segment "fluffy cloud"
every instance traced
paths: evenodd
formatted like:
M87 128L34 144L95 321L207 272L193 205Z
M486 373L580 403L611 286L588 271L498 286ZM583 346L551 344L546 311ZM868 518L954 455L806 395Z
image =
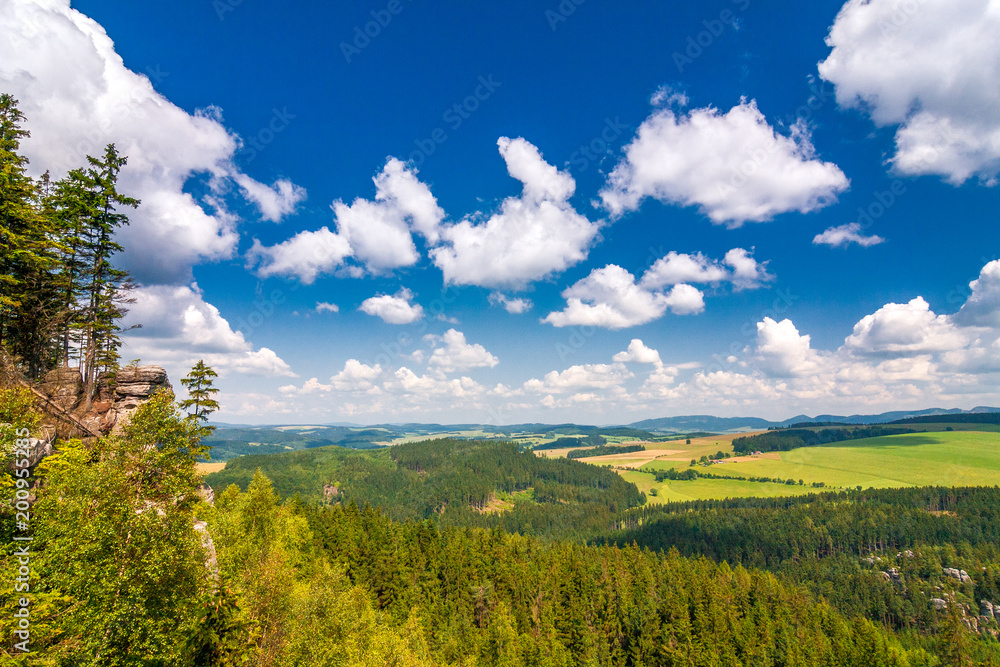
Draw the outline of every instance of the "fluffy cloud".
M142 327L131 332L125 339L123 357L140 357L144 362L160 364L167 368L172 377L183 377L197 359L203 359L222 373L239 373L272 377L281 376L295 376L288 365L269 348L254 349L241 331L234 331L216 307L204 301L202 293L196 285L185 286L154 286L138 288L132 294L136 299L123 324L127 327L138 324Z
M332 207L336 218L337 232L331 232L326 226L316 231L304 231L275 246L264 247L256 239L248 255L248 266L258 266L257 273L261 278L276 275L296 278L309 285L320 275L331 273L352 257L361 263L369 273L384 274L394 269L413 265L421 258L410 233L415 230L433 244L439 239L438 226L445 215L428 187L417 179L416 171L394 158L390 158L380 173L374 177L376 195L374 200L356 199L349 205L337 200ZM355 274L364 273L359 266L353 266Z
M444 214L428 187L417 179L415 170L395 158L390 158L381 173L374 178L376 193L374 201L359 198L349 205L337 200L333 205L338 231L349 243L354 255L370 272L378 274L415 264L420 256L413 241L411 230L418 232L430 242L437 242L439 235L438 228Z
M851 335L845 340L844 349L856 355L891 356L906 356L959 349L966 344L965 337L946 315L936 315L922 297L917 297L905 304L889 303L874 313L865 317L856 324Z
M620 361L610 364L593 364L575 365L561 372L552 371L545 375L543 379L531 379L524 383L524 388L528 391L536 393L555 393L576 392L582 389L608 389L622 386L622 382L634 376Z
M651 197L665 203L697 207L715 223L736 227L748 221L766 221L781 213L792 211L807 213L834 202L837 194L847 189L848 180L836 165L816 159L807 128L802 125L795 126L790 136L780 135L770 126L753 101L743 101L724 114L711 107L695 109L686 114L669 107L655 110L641 125L634 140L625 149L625 158L613 169L601 194L604 206L615 216L637 209L644 198Z
M810 335L801 335L791 320L786 319L778 322L766 316L757 326L756 362L771 376L780 378L804 376L818 372L823 364L818 353L810 347Z
M617 329L641 325L662 317L668 310L678 315L698 314L704 310L704 293L688 282L715 283L729 281L735 290L754 289L773 279L766 269L766 262L758 263L746 249L736 248L727 252L722 262L712 260L699 253L693 255L671 252L656 261L637 283L630 272L614 264L593 271L561 294L568 302L563 310L550 313L542 321L558 327L580 325ZM662 290L669 285L669 291Z
M489 295L489 303L503 306L508 313L515 314L521 314L531 309L533 305L530 299L509 297L502 293L498 292L494 292Z
M964 326L979 326L1000 329L1000 260L994 260L984 266L978 278L970 283L970 296L954 318L955 322Z
M434 349L428 362L428 366L446 373L484 367L494 367L499 363L498 359L481 345L467 343L464 334L454 329L450 329L441 336L442 346Z
M735 289L739 290L750 289L755 289L768 282L772 281L774 277L766 272L766 262L760 263L753 258L747 250L740 248L735 248L728 251L722 261L732 269L732 275L730 279Z
M239 186L242 194L248 200L255 203L263 219L274 222L278 221L294 212L298 204L306 199L306 190L286 179L278 179L270 186L261 183L244 174L238 174L233 178Z
M141 207L128 213L132 224L118 234L126 250L121 262L141 283L182 283L190 279L192 265L200 262L231 257L237 246L236 218L226 211L220 194L235 182L244 196L258 207L265 218L275 220L289 212L306 195L301 188L281 179L269 187L239 172L232 159L241 142L223 126L219 109L210 108L190 115L155 91L149 79L126 68L102 26L70 7L69 0L54 0L42 3L16 0L0 5L0 25L4 25L4 38L0 43L0 87L18 98L33 136L21 145L36 170L50 169L56 179L71 169L85 164L86 154L97 155L111 142L129 159L118 180L121 191L142 200ZM207 176L214 193L200 202L184 188L192 178Z
M522 196L504 199L498 211L487 217L479 213L442 228L443 245L430 251L434 263L443 271L446 283L495 287L521 288L529 283L562 271L586 258L588 250L598 234L599 225L576 212L568 202L575 189L575 183L570 175L545 162L537 148L522 138L512 139L501 137L498 142L499 150L506 163L509 174L523 184Z
M315 308L315 312L320 313L327 312L338 313L340 308L335 304L326 302L317 302Z
M316 231L305 231L275 246L265 247L256 238L247 255L248 267L257 265L257 275L262 278L278 275L285 276L296 276L303 284L312 284L319 275L330 272L343 263L345 259L351 255L350 245L344 237L332 232L326 226Z
M671 251L665 256L657 260L642 278L642 285L648 288L655 289L668 285L673 285L681 283L717 283L729 278L729 272L717 262L706 257L702 253L687 254Z
M1000 172L1000 89L996 84L1000 63L1000 15L995 0L924 0L902 3L897 0L849 0L839 12L826 40L833 51L819 66L820 76L835 84L838 104L866 111L878 126L897 125L895 154L890 161L897 172L910 175L937 174L957 185L975 176L992 185Z
M620 352L614 355L613 361L622 363L629 362L652 364L656 366L662 366L662 361L658 351L645 345L641 339L632 339L626 351Z
M591 274L561 293L568 303L564 310L551 313L541 320L557 327L577 325L595 326L616 329L640 325L662 317L668 308L677 314L688 314L700 312L704 306L701 292L692 286L684 284L674 285L668 294L646 290L637 284L633 275L617 265L609 265L603 268L592 270Z
M350 359L345 362L345 368L330 378L330 383L333 389L343 392L371 392L375 387L375 382L383 375L383 370L380 365L369 366L354 359Z
M425 405L445 398L454 399L475 399L486 391L481 385L470 378L466 377L448 379L437 375L418 375L405 366L395 372L392 377L383 384L384 390L390 393L403 395L413 405Z
M395 296L381 295L369 298L362 303L359 310L367 314L379 317L389 324L409 324L422 318L424 314L423 308L418 304L411 304L410 301L413 297L413 293L408 288L403 288Z
M868 247L883 243L884 239L876 235L865 236L861 233L862 229L860 223L855 222L829 228L814 237L813 244L840 247L855 243L863 247Z

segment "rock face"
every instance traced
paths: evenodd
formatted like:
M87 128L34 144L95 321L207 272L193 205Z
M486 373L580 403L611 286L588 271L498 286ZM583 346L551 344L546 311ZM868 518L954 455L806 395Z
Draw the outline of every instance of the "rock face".
M90 401L86 398L79 368L58 368L47 374L38 389L56 407L45 421L58 438L85 437L98 433L105 435L120 433L122 428L134 412L159 389L173 390L165 370L157 365L140 366L131 366L120 369L115 376L106 375L99 378L95 396ZM59 414L60 409L77 420L93 433L84 432L70 420Z
M79 368L58 368L51 371L46 374L39 388L52 402L64 410L69 411L76 407L83 393L83 383Z
M124 367L118 371L113 385L112 402L111 406L102 419L107 430L114 434L118 434L134 412L156 392L161 389L172 391L166 372L162 367L154 365Z
M968 583L972 581L971 578L966 571L953 568L943 568L942 573L947 576L951 577L964 583Z
M938 610L942 610L947 608L947 603L944 599L938 598L931 598L930 602L934 609Z
M28 445L29 454L28 459L28 466L33 468L44 458L51 455L54 451L51 441L34 438L28 438Z

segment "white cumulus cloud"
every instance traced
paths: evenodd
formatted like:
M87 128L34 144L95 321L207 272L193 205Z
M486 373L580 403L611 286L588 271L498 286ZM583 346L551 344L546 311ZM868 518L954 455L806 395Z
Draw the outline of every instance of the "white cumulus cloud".
M885 239L876 235L865 235L861 233L862 229L860 223L855 222L829 228L814 237L813 244L840 247L855 243L863 247L868 247L883 243Z
M641 339L632 339L626 351L620 352L614 355L613 362L631 362L649 364L661 367L662 361L658 351L645 345Z
M490 287L523 287L529 283L562 271L584 259L599 230L599 225L576 212L568 202L575 189L575 182L570 175L545 162L537 148L523 138L511 139L502 136L498 141L499 150L506 163L509 174L523 184L522 196L506 198L492 215L473 215L441 229L442 245L430 251L433 262L443 271L446 283Z
M232 257L237 245L236 217L227 211L218 193L236 182L244 197L259 208L263 217L277 221L306 196L303 189L281 178L269 187L240 172L232 160L242 142L222 125L220 110L210 107L191 115L158 94L147 76L127 69L103 27L70 6L69 0L38 2L14 0L0 4L0 20L5 36L0 42L0 88L18 98L32 136L21 145L36 171L50 170L55 179L86 163L86 156L102 154L106 144L113 143L129 159L118 181L120 191L143 201L137 210L128 212L132 224L118 232L126 251L120 260L135 278L146 284L181 284L190 279L193 264ZM200 201L184 188L192 178L207 177L214 193ZM154 76L170 76L154 70Z
M497 292L492 292L489 296L489 303L496 305L501 305L508 313L515 314L521 314L532 308L533 304L531 300L524 298L509 297L503 293Z
M311 284L321 275L332 271L343 263L345 259L351 255L350 245L344 237L331 231L325 226L316 231L304 231L277 245L265 247L256 238L252 247L247 254L248 266L257 266L257 275L262 278L273 276L296 276L303 284Z
M714 223L737 227L748 221L766 221L781 213L792 211L808 213L834 202L837 194L848 188L848 179L835 164L817 159L807 129L802 125L795 126L790 136L779 135L768 123L754 101L743 100L725 114L709 106L683 113L669 107L657 109L642 123L635 138L625 149L624 159L614 168L600 194L605 207L615 216L637 209L644 198L651 197L665 203L698 207Z
M641 325L662 317L669 307L678 315L700 312L704 307L701 292L692 286L683 284L673 286L669 293L653 292L637 285L634 276L623 268L616 265L609 265L602 268L593 270L590 275L563 291L562 296L568 301L564 310L551 313L541 320L557 327L580 325L617 329Z
M905 304L888 303L874 313L863 318L855 326L851 335L845 339L844 349L857 355L894 356L906 356L959 349L965 345L966 339L947 315L936 315L922 297L917 297Z
M837 102L844 107L863 109L878 126L896 125L896 151L889 161L898 173L910 175L937 174L956 186L975 176L987 184L995 184L1000 170L1000 71L1000 7L995 0L850 0L841 8L826 40L832 51L819 66L820 76L836 85Z
M450 329L443 334L440 341L442 345L433 349L428 366L446 373L484 367L494 368L499 362L498 358L489 352L480 344L469 344L466 340L464 333L454 329Z
M379 317L389 324L408 324L421 319L424 315L423 307L418 304L411 304L410 301L414 296L411 290L403 288L395 295L379 295L365 300L358 309L367 314Z

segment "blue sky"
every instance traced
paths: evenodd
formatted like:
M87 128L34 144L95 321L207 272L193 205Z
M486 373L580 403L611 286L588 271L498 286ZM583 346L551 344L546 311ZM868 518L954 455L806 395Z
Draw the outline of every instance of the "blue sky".
M143 285L129 320L144 327L129 336L125 356L165 365L176 380L200 357L221 370L222 420L240 422L406 421L623 423L649 417L693 413L766 416L1000 404L1000 228L997 224L1000 110L1000 8L989 0L833 2L598 2L423 3L416 0L284 5L234 0L134 4L15 0L0 11L0 86L19 97L33 135L24 147L35 170L59 175L110 140L131 157L122 184L144 202L123 235L123 262Z

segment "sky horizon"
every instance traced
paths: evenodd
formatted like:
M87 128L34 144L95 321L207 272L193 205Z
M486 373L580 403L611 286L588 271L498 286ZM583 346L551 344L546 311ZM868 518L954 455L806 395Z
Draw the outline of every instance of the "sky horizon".
M201 0L123 6L102 0L13 0L0 7L0 90L18 98L32 136L21 144L35 176L48 169L57 179L111 142L129 158L119 189L143 201L119 237L126 249L118 260L139 281L122 359L164 365L176 390L191 364L202 358L220 372L220 421L234 423L631 423L641 419L694 414L767 418L1000 405L1000 41L1000 5L994 0L879 0L801 4L722 0L697 4L643 2L629 9L586 0L427 5L409 0L378 0L345 6Z

